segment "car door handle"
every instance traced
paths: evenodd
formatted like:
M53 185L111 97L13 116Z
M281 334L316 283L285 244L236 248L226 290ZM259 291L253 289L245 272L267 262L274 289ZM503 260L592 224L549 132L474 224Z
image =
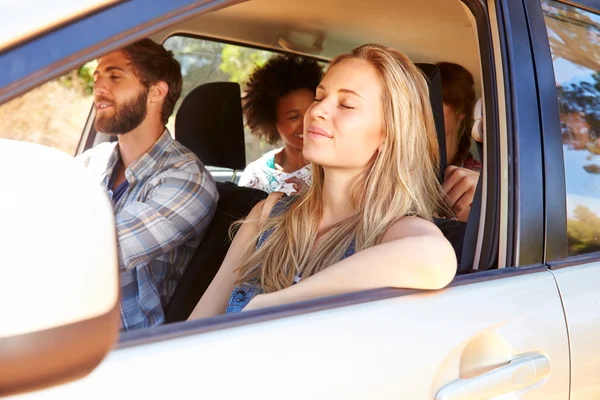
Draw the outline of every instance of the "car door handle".
M500 367L476 377L469 379L459 379L443 387L436 395L436 400L476 400L487 399L504 394L516 391L533 385L539 382L548 376L550 372L550 363L547 357L541 354L531 354L522 356L513 360L507 365Z

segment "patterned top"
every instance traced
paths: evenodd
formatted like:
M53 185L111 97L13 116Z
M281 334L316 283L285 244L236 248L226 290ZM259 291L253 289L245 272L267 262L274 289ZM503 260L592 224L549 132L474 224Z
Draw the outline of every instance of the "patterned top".
M480 161L475 159L473 155L469 152L467 156L461 165L461 167L475 171L480 172L482 168L482 165Z
M226 312L228 314L241 312L246 305L257 295L263 293L263 289L255 283L246 283L235 287L232 292L228 301ZM275 204L271 210L270 217L280 215L288 209L289 205L297 198L294 196L292 197L284 197ZM259 238L256 247L256 249L260 248L264 242L268 239L273 232L273 228L264 232ZM353 240L343 255L340 261L355 254L355 241ZM294 284L299 282L302 276L298 275L294 279Z
M179 142L173 140L166 130L150 149L125 170L125 176L130 186L114 206L117 233L121 291L121 329L126 330L153 326L164 322L164 311L185 269L201 240L215 212L218 193L213 179L196 156ZM101 183L112 199L112 193L109 186L113 171L121 156L116 143L103 143L77 157Z
M291 177L301 178L309 187L312 182L312 166L309 164L294 172L288 173L275 169L275 155L283 149L280 148L266 153L262 157L248 165L240 178L239 186L244 186L254 188L265 191L268 193L277 192L283 192L290 196L294 191L292 184L284 182Z

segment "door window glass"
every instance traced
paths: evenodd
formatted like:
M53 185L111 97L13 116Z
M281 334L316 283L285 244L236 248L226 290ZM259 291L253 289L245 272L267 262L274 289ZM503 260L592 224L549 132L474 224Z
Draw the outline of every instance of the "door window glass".
M566 180L568 251L569 256L600 251L600 15L551 0L543 0L542 4L553 61L559 105Z

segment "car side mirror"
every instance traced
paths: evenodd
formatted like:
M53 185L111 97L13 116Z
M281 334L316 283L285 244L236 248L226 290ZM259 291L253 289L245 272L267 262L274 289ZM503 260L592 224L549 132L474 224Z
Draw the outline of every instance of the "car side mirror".
M117 341L120 327L119 306L119 279L115 225L113 211L107 196L85 167L68 155L40 145L0 139L0 213L0 317L0 396L20 393L63 383L86 375L96 367Z

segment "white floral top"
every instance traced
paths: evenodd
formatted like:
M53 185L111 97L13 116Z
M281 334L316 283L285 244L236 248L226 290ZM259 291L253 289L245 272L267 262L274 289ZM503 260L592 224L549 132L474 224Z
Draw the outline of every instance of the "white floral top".
M288 173L275 169L275 155L283 149L279 148L268 152L257 160L250 163L245 169L239 181L239 186L251 187L265 191L269 193L280 191L290 195L295 192L291 183L285 183L287 179L294 177L301 179L309 186L312 182L312 166L309 164L294 172Z

